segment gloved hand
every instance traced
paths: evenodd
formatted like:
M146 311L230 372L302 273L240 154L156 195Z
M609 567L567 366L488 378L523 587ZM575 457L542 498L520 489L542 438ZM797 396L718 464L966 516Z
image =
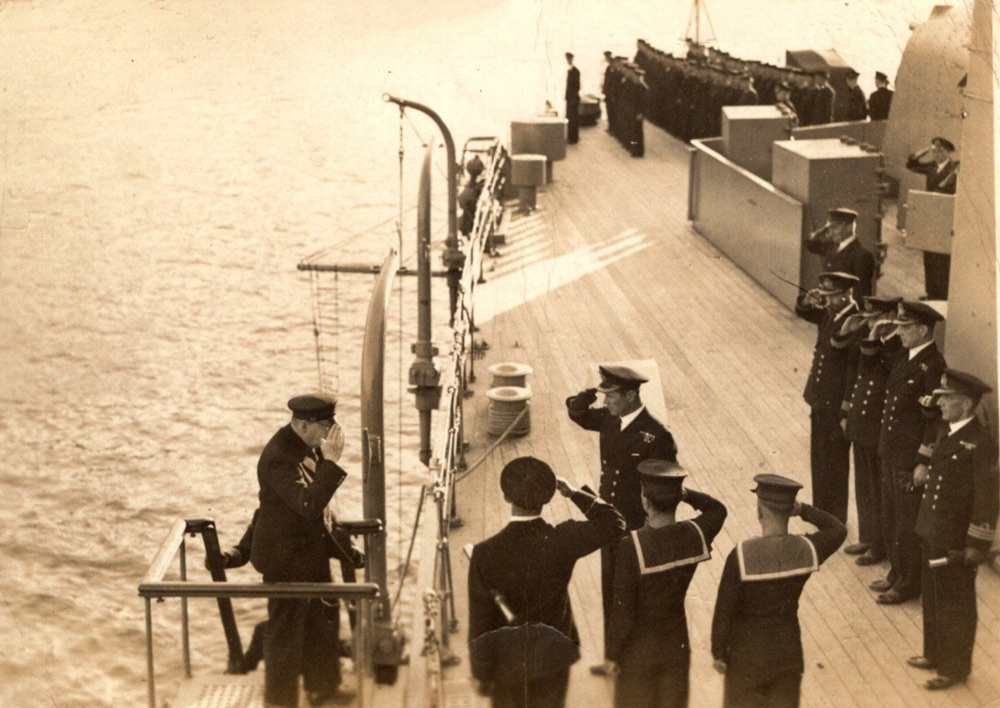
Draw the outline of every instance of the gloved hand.
M983 563L986 559L986 554L978 548L971 546L967 546L964 548L963 559L964 564L968 566L974 566Z
M352 545L350 551L351 563L355 569L363 569L365 566L365 555L363 551Z
M567 400L568 407L574 410L584 410L588 408L597 401L597 388L588 388L573 396Z

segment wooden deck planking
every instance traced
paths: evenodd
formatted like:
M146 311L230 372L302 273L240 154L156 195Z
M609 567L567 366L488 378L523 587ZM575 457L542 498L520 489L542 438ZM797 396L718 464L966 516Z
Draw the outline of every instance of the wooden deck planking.
M533 365L532 434L501 445L486 463L458 486L459 511L468 524L452 533L455 559L461 546L494 533L507 521L497 479L502 465L516 454L535 454L575 482L596 485L599 469L597 436L577 428L565 415L563 398L594 382L593 361L654 357L660 366L669 412L669 425L679 444L681 460L691 470L691 485L723 499L731 512L711 559L698 569L687 599L692 648L692 707L720 705L723 681L711 668L710 629L715 593L725 557L736 541L759 533L749 481L758 470L790 474L808 484L808 410L801 398L816 330L787 311L686 225L686 154L683 147L653 129L647 130L647 158L634 161L607 135L591 130L556 169L556 182L542 190L537 213L513 220L502 258L491 261L481 298L506 301L498 315L479 321L491 349L477 367L476 397L467 403L471 463L493 442L485 433L487 365L501 361L522 361ZM884 567L861 568L839 553L806 585L800 613L806 657L802 706L980 706L999 697L998 650L996 612L983 606L1000 596L1000 584L995 577L980 577L980 623L973 676L968 687L933 695L919 688L926 675L904 665L905 658L920 651L920 613L916 602L903 607L879 607L865 585L885 572ZM611 705L611 682L591 677L586 667L600 657L602 630L598 554L579 562L570 590L585 657L574 667L569 704ZM458 616L465 627L465 560L455 562ZM918 276L893 270L896 251L892 252L881 284L919 282ZM602 267L573 278L573 252L598 259ZM560 497L545 514L553 521L580 516ZM464 666L448 670L451 685L467 671ZM464 638L453 636L453 647L464 656ZM528 283L523 276L526 268L545 283Z

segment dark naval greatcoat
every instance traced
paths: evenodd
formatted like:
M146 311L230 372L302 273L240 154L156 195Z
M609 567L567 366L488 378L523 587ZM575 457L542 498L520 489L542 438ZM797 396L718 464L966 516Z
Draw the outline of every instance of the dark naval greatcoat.
M567 520L554 527L541 518L524 521L512 521L499 532L474 546L468 576L470 658L472 674L477 679L491 685L494 707L517 705L516 696L531 693L531 706L561 706L564 699L569 666L578 659L579 638L568 593L568 587L576 561L613 541L624 531L624 521L614 507L584 488L574 493L570 500L587 516L587 521ZM513 633L493 596L499 593L515 616Z
M975 582L977 567L954 562L945 567L932 569L927 566L927 560L947 557L950 552L962 553L967 545L988 552L993 541L1000 504L998 497L997 452L985 429L976 418L951 434L949 423L942 423L929 466L929 475L923 494L915 531L923 541L922 588L924 636L924 656L934 664L939 674L961 680L970 674L977 621Z
M859 278L859 282L854 285L852 292L855 299L860 303L864 296L873 294L875 267L875 259L871 252L864 248L857 237L841 250L830 254L824 259L824 272L841 272L850 274Z
M570 419L584 429L599 432L601 467L599 495L613 505L625 518L628 530L640 529L646 521L641 501L641 486L638 464L646 459L659 459L677 463L677 447L670 432L644 408L624 430L620 429L621 419L611 414L605 407L576 409L572 407L573 396L566 400ZM615 545L602 547L602 594L606 643L613 598Z

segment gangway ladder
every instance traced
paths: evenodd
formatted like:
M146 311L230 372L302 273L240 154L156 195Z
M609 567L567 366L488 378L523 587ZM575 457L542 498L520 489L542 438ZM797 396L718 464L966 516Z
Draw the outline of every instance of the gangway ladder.
M222 559L214 521L203 519L175 521L159 548L138 588L138 593L145 601L148 703L149 708L157 708L153 643L153 600L163 602L168 598L179 598L181 602L182 648L185 677L175 700L170 703L172 708L263 708L263 676L235 674L243 660L243 651L231 604L232 598L300 599L337 600L355 602L357 609L357 624L353 631L353 649L359 708L367 708L373 704L374 678L372 663L372 603L379 600L379 585L371 582L353 583L227 583L221 563L211 562L213 582L190 582L187 578L187 537L201 534L209 560ZM191 668L188 598L215 598L218 603L229 652L227 673L193 677ZM377 520L337 523L353 534L363 534L367 537L382 530L382 522ZM166 580L167 571L176 555L179 561L178 580Z

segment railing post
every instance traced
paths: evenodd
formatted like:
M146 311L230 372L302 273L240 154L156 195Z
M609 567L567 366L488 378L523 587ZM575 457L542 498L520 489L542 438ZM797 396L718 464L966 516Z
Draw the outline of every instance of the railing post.
M182 647L184 668L186 677L190 679L192 675L191 668L190 649L189 626L188 601L187 597L181 597L181 604L182 628ZM179 549L180 577L181 581L187 581L186 564L186 539L182 538Z
M153 642L152 612L151 607L151 598L146 597L145 602L146 642L147 656L147 684L148 702L149 708L156 708L155 680L154 673Z

